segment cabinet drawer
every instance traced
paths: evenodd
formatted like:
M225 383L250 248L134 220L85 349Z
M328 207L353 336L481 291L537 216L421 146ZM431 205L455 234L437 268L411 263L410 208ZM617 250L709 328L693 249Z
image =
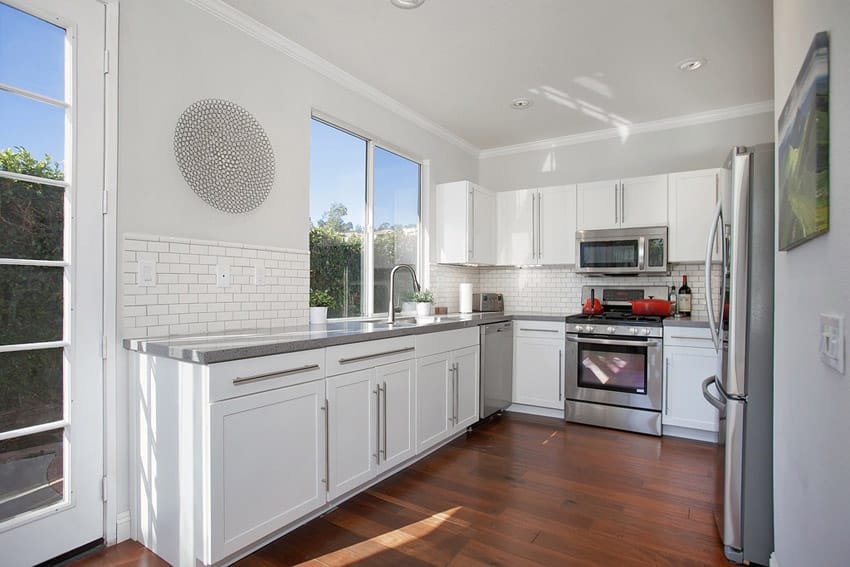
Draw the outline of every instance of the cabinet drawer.
M476 327L462 329L438 332L419 335L415 336L416 354L419 358L470 346L478 345L479 341L479 328Z
M209 381L210 403L240 396L308 382L325 377L325 362L324 349L313 350L240 360L214 364L209 366Z
M678 346L715 349L711 334L709 327L696 327L670 326L664 328L664 336L663 334L664 347L674 347Z
M415 353L415 341L413 336L400 337L380 340L368 341L326 348L327 375L331 376L375 367L381 365L407 360L413 358Z
M566 329L565 322L544 321L522 320L515 320L514 327L515 337L534 337L539 338L562 339Z

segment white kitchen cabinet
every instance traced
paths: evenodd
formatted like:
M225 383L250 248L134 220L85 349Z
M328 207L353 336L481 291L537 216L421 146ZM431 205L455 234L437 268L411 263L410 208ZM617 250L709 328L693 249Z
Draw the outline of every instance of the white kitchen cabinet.
M380 460L378 466L378 473L388 470L414 456L415 452L415 422L414 418L415 386L415 367L413 359L404 362L381 366L375 369L375 386L379 394L378 419L379 417L378 444Z
M703 398L702 384L705 379L715 375L720 371L721 355L715 351L708 328L668 326L664 330L664 388L662 422L664 434L705 439L714 439L710 434L707 438L703 432L716 434L719 427L718 411Z
M235 398L211 404L209 413L210 433L209 457L210 473L209 557L214 561L230 555L325 504L325 455L324 382L319 380L308 383Z
M519 404L556 409L564 409L564 367L565 327L563 323L536 321L517 321L515 326L514 349L514 381L513 402Z
M504 192L498 194L498 251L497 260L500 265L516 265L543 264L558 265L575 263L576 185L562 186Z
M722 169L706 169L695 171L673 173L669 175L668 209L669 213L669 230L668 235L669 247L668 262L704 262L706 253L706 240L713 217L715 206L721 195ZM719 258L721 241L719 237L715 244L714 255Z
M659 175L577 184L577 228L581 230L659 226L668 225L668 197L667 193L668 175Z
M416 447L417 453L432 447L478 421L479 411L479 361L478 328L472 328L417 336L417 354L423 354L416 361Z
M436 255L438 263L457 264L496 264L496 198L493 193L469 181L447 183L436 185Z

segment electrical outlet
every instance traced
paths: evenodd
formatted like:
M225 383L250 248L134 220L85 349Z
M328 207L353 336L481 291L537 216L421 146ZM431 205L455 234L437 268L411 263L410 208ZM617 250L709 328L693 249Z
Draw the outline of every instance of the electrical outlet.
M844 374L844 345L845 341L844 332L844 316L832 314L820 314L820 339L819 348L821 361L841 374Z
M151 287L156 285L157 276L156 273L156 263L149 261L141 261L138 263L137 276L137 285L144 287Z
M230 265L216 265L216 287L223 288L229 287L231 284L231 280Z

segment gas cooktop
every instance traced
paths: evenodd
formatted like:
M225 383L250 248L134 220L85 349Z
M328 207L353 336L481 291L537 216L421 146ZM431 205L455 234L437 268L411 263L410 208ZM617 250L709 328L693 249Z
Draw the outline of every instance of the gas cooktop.
M614 311L610 311L595 315L578 314L571 315L566 318L567 323L608 323L651 326L662 326L663 317L657 316L641 316L632 314L627 312Z

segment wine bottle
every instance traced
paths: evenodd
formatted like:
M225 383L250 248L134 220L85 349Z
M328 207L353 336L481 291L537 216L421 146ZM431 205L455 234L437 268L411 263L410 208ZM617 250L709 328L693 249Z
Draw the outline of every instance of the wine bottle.
M671 285L670 292L669 290L668 300L671 304L670 313L672 315L676 315L678 310L678 300L677 293L675 285Z
M682 286L678 289L678 301L677 305L679 314L683 316L690 316L692 308L692 297L691 290L687 283L687 276L684 274Z

